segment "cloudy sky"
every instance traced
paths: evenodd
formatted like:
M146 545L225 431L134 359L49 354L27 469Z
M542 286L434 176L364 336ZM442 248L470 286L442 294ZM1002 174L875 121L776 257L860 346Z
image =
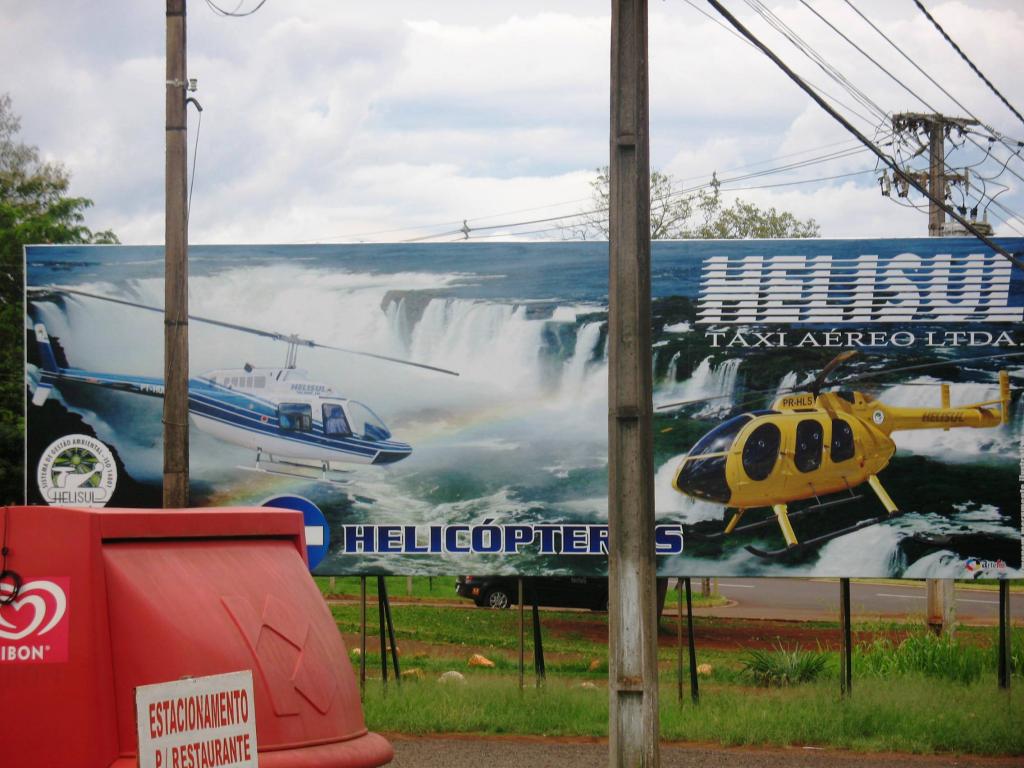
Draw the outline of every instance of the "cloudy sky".
M202 115L191 224L192 243L396 241L450 231L467 218L471 226L496 225L586 210L593 169L608 162L609 3L583 1L490 3L464 1L347 3L330 0L270 0L250 18L220 18L201 0L191 0L189 11L189 76L198 78ZM873 170L876 162L844 133L758 51L698 11L715 14L702 0L654 0L650 6L651 165L674 175L680 188L706 182L714 171L722 180L839 153L845 156L722 186L729 194L817 219L825 236L924 235L927 215L881 196L875 174L868 172L816 184L792 182ZM22 119L22 138L71 169L74 193L95 199L89 225L114 229L126 243L161 243L163 234L164 4L131 0L0 0L0 92L9 92ZM887 141L882 114L908 110L965 115L964 108L1013 140L1024 136L1024 126L965 65L910 0L809 0L815 9L908 85L915 98L844 41L798 0L778 0L766 6L862 93L851 95L754 12L758 0L727 0L726 5L801 73L846 106L840 108L862 131ZM925 1L926 6L1015 107L1024 112L1024 79L1020 78L1019 49L1024 36L1024 6L1017 0ZM977 164L971 176L987 196L1009 186L992 207L997 234L1024 232L1024 222L1007 214L1024 208L1024 161L1016 158L999 174L1009 149L996 143L990 154L969 143L949 153L951 167ZM853 12L852 3L963 105L954 103ZM537 238L562 236L535 225L515 228ZM250 9L258 0L217 0L222 7ZM189 144L195 140L196 114L191 110Z

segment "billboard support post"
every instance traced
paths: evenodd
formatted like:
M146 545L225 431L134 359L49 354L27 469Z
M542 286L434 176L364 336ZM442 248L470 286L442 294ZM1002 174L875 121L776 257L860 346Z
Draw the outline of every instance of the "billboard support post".
M378 600L378 613L379 635L380 656L382 684L386 691L388 679L387 660L387 637L385 623L383 594L385 589L383 576L377 576Z
M518 679L520 692L524 689L524 644L525 640L524 623L524 597L523 580L521 576L517 579L518 597Z
M398 656L398 651L392 618L391 609L385 577L381 576L379 579L379 599L383 607L387 631L387 640L390 645L392 661L392 667L397 685L401 686L401 674Z
M534 588L532 599L532 614L533 630L534 652L534 661L536 680L536 686L540 687L545 683L546 676L539 608L537 592Z
M955 583L953 579L945 578L927 578L926 583L927 625L938 635L946 634L952 636L955 631Z
M840 578L840 610L841 632L841 662L840 666L841 680L841 693L844 698L852 695L852 641L851 618L850 578Z
M186 0L166 0L165 200L165 260L163 446L163 480L162 503L165 508L183 508L189 506L188 343L188 289L187 131Z
M683 697L683 642L682 638L683 588L682 578L678 578L676 586L677 599L677 700L681 705Z
M648 71L648 13L646 0L612 0L610 98L608 355L609 359L609 649L609 763L612 768L641 765L658 768L659 750L656 596L654 541L650 259L650 201Z
M360 688L361 698L365 696L366 669L367 635L367 612L366 589L366 576L360 576L360 667L359 671L360 677Z
M1009 690L1011 685L1011 665L1009 636L1011 632L1009 581L1003 578L999 583L999 631L998 648L999 656L998 665L999 687L1004 690Z
M699 704L699 688L695 644L695 638L693 622L692 603L691 579L687 576L684 580L685 586L687 615L688 641L689 669L691 693L691 699L694 704Z

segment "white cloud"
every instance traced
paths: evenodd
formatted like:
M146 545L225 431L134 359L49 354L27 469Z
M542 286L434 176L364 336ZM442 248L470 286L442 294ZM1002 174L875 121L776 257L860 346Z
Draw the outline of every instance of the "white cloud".
M589 171L608 162L609 33L606 9L581 0L550 5L532 0L511 6L462 2L430 5L404 0L374 6L305 0L271 3L247 19L218 19L200 2L189 4L190 75L199 77L203 113L192 220L194 242L290 242L433 224L531 208L522 218L542 218L587 206L571 202L542 211L537 207L587 198ZM23 3L1 0L0 65L23 123L23 137L69 165L75 193L96 199L88 223L115 229L126 242L161 242L163 230L163 12L128 0ZM745 173L834 151L830 148L760 165L750 165L846 140L846 135L758 52L681 1L650 5L651 154L654 165L682 178ZM743 198L817 218L825 235L922 234L926 218L882 198L871 175L822 185L743 191ZM912 5L867 0L856 4L968 108L1011 136L1024 136L1024 128L970 71ZM1015 75L1024 16L1015 1L934 3L930 8L1015 105L1024 106L1024 86ZM774 11L886 110L927 109L793 0L779 0ZM934 106L950 113L963 113L840 1L828 0L814 6ZM854 99L746 8L741 18L800 72L850 104ZM867 153L764 178L764 183L845 173L875 166ZM1024 208L1021 180L1005 174L1014 187L998 199L1013 209ZM380 236L414 236L424 229ZM1024 162L1012 165L1024 177Z

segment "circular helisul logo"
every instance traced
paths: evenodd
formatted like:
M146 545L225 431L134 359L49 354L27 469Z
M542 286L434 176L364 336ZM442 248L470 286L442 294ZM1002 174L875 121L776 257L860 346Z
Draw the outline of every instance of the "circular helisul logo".
M62 437L52 443L44 452L37 467L37 483L41 494L48 504L99 507L105 506L110 500L117 484L117 469L112 452L103 442L89 436L75 434Z
M872 415L872 419L876 425L880 425L884 422L885 418L884 412L880 410L875 410Z

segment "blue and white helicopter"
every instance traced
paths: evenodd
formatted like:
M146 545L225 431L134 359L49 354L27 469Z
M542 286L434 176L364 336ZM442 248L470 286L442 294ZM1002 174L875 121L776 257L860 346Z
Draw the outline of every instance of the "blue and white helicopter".
M310 380L306 371L296 367L298 348L304 347L329 349L457 376L457 372L421 363L323 344L312 340L191 315L190 320L214 325L282 341L288 346L283 367L257 367L247 364L242 368L212 370L189 379L188 396L189 412L195 427L217 439L255 451L256 465L244 469L311 479L305 471L319 467L321 480L333 483L331 462L380 465L398 462L412 453L410 444L394 440L387 426L367 405L345 397L328 384ZM165 385L162 378L100 372L59 365L44 324L38 322L33 326L40 359L39 379L31 401L34 406L42 406L55 388L68 381L141 395L163 398ZM149 311L164 312L159 308L55 285L44 289L30 289L30 297L44 300L63 293L116 303Z

